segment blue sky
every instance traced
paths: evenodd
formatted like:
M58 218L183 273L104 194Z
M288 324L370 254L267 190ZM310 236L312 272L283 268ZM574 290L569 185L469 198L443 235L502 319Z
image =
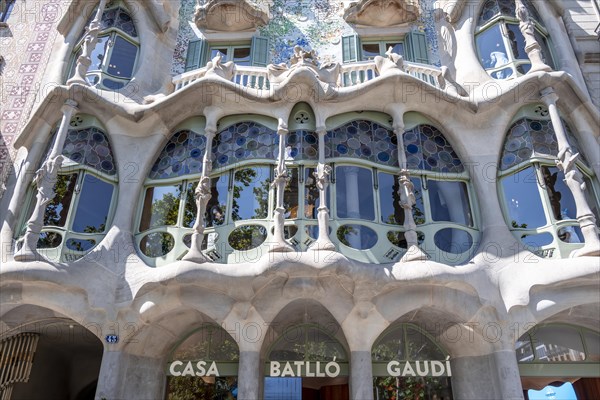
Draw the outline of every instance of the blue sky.
M528 391L529 399L532 400L547 400L551 399L560 400L577 400L576 396L571 383L566 383L559 387L553 387L549 386L539 391L531 390ZM554 397L545 395L548 389L549 388L555 392Z

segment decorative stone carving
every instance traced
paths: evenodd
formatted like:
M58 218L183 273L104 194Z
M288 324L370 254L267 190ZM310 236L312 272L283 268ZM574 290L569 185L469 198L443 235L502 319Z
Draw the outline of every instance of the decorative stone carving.
M349 23L367 26L386 27L416 21L419 15L419 4L417 0L362 0L357 2L350 2L344 12L344 19Z
M236 66L234 62L230 61L223 63L221 62L222 58L221 53L218 52L216 56L212 60L207 63L205 76L209 76L210 74L214 74L227 80L232 80L235 75L236 71Z
M553 71L550 67L543 62L541 48L535 37L535 27L527 9L521 0L515 0L516 15L520 22L519 27L525 39L525 50L532 65L528 73L543 71Z
M14 256L15 261L34 261L42 258L37 251L37 244L43 225L43 220L47 204L55 197L54 186L57 179L59 169L62 165L63 159L62 152L67 135L69 123L73 114L77 109L77 103L71 100L67 100L62 108L63 115L59 129L55 137L50 154L36 173L34 180L37 188L36 203L32 214L27 224L27 228L23 240L23 244L20 250Z
M268 3L264 2L259 3L246 0L210 0L206 1L198 0L195 13L195 22L198 28L213 31L228 32L254 30L259 27L267 24L270 18L269 13Z
M279 144L279 150L278 163L275 169L275 177L270 186L276 190L276 206L274 212L274 237L275 241L274 246L269 250L272 252L289 252L294 251L293 247L285 241L284 232L285 211L284 200L284 193L286 184L289 179L288 171L285 164L286 154L286 137L288 130L285 122L281 118L279 121L278 134L280 135Z
M404 71L404 64L403 57L398 54L393 52L393 47L389 47L386 53L386 57L380 56L375 56L374 61L377 71L380 76L384 75L390 71L398 71L396 70Z
M78 84L89 86L89 83L86 78L86 75L91 64L91 54L95 47L98 41L98 35L101 30L101 20L107 1L108 0L100 0L100 2L94 18L87 29L87 32L84 38L81 53L77 60L74 76L67 81L67 85Z
M444 17L448 22L453 23L458 21L462 15L463 10L466 0L437 0L434 4L435 9L440 12L436 13L436 18Z
M290 60L290 68L285 63L277 64L271 64L267 66L268 80L273 83L281 83L296 72L301 70L310 71L314 74L315 78L328 84L336 84L340 73L341 67L339 63L327 63L319 66L316 54L312 50L307 52L298 45L294 47L294 53Z
M585 243L584 247L575 251L571 255L572 257L585 256L600 256L600 240L598 236L598 230L595 217L587 201L584 191L586 187L583 176L577 167L575 163L580 154L574 152L570 146L556 104L558 97L551 86L541 91L541 98L548 107L559 148L556 163L559 169L563 171L565 178L564 180L572 194L576 205L577 213L577 217L584 239Z

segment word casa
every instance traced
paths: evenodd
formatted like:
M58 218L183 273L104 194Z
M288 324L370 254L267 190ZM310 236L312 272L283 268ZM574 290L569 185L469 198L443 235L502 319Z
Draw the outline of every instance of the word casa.
M434 377L445 376L451 376L450 361L441 362L443 361L418 361L412 362L406 361L402 367L400 361L390 361L387 365L387 371L390 377L405 377L410 376L414 377L418 376L421 377L430 376Z
M170 364L169 371L172 376L191 376L204 377L213 376L218 377L220 376L217 364L213 361L207 369L208 361L199 361L194 365L192 361L188 361L183 369L181 368L185 362L179 361L175 361Z

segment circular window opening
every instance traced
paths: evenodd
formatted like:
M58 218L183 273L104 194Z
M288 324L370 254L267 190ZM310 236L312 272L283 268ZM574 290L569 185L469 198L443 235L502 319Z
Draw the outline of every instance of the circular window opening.
M434 242L437 247L443 251L454 254L460 254L469 250L473 244L473 238L469 233L463 230L452 228L446 228L438 231L434 237Z
M230 246L234 249L240 251L250 250L259 246L267 239L267 231L265 227L254 225L245 225L237 228L230 233L228 240Z
M378 239L376 232L372 229L362 225L352 225L342 225L337 231L337 237L340 242L349 247L360 250L364 250L372 248L377 243Z
M167 254L173 249L175 242L173 236L168 233L162 232L155 232L147 235L141 240L140 245L140 249L145 256L152 257L159 257L163 256Z

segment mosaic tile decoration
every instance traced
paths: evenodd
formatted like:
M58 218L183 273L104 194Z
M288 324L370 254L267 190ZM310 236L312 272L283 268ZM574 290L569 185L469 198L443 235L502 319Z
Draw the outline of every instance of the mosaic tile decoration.
M174 134L165 146L159 155L149 174L149 179L166 179L191 174L198 174L202 172L202 165L206 144L206 137L190 130L183 130Z
M558 154L558 144L551 121L547 120L535 120L527 118L523 118L515 122L508 131L501 158L501 164L500 169L505 170L528 160L532 157L546 157L555 160ZM566 131L568 139L570 145L576 153L580 153L580 159L587 164L583 155L580 151L580 147L575 137L566 123L562 121Z
M462 163L450 144L438 129L429 125L420 125L405 132L403 138L408 168L428 171L443 172L460 173L464 171Z
M59 0L39 0L34 2L20 2L20 7L15 7L8 19L8 27L0 28L0 46L2 55L4 59L4 67L0 77L0 85L3 89L3 97L0 106L0 199L4 194L4 184L9 174L14 173L12 166L16 151L12 145L17 135L21 130L29 117L32 108L35 104L37 92L40 88L41 79L51 54L52 45L58 33L56 27L62 15L63 3ZM13 36L13 32L20 32L17 38Z
M325 148L326 157L349 157L371 161L379 164L398 167L398 152L396 135L391 131L374 122L365 120L355 120L328 132L325 138Z
M108 9L102 14L101 25L101 30L105 30L112 27L117 28L121 30L131 36L137 38L138 34L132 19L128 11L120 7ZM94 15L92 14L91 19Z
M235 124L223 130L217 134L212 143L213 164L213 168L219 168L249 159L261 159L276 160L278 155L279 135L273 130L259 123L249 121Z
M289 149L289 153L288 156L295 160L318 160L318 135L317 133L305 130L297 130L289 133L286 138L286 144Z
M116 175L117 171L110 145L105 134L97 128L92 127L87 129L75 130L69 130L66 139L62 154L77 163L86 165L106 174L111 175Z
M341 36L355 33L354 29L343 19L344 9L341 2L322 0L273 0L270 7L271 19L266 26L259 28L259 35L269 39L270 53L270 62L274 64L283 63L289 63L295 45L299 45L306 49L310 49L315 51L321 63L334 62L342 63L342 51ZM199 33L194 24L193 19L196 0L181 0L181 6L179 10L180 27L173 58L172 73L176 75L184 72L186 54L189 41L197 39ZM418 20L414 23L413 29L426 33L429 48L430 62L434 65L439 66L438 46L433 7L435 0L420 0L421 12Z

